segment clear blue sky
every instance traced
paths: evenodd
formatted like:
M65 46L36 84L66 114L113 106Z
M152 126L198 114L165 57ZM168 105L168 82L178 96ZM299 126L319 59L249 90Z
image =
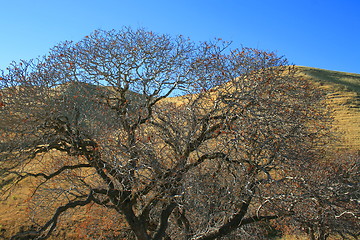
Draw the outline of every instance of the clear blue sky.
M185 35L196 41L210 40L217 37L234 42L232 48L244 46L273 51L288 58L289 62L294 64L347 72L360 73L360 0L304 0L300 1L286 0L56 0L0 0L0 69L5 69L12 60L29 59L46 54L52 46L62 41L69 40L77 41L97 29L119 29L124 26L143 27L154 32Z

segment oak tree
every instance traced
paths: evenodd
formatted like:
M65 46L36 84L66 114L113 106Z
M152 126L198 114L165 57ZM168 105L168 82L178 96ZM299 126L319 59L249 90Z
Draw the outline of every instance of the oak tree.
M26 238L47 239L70 212L95 205L114 214L127 239L198 239L205 240L243 236L272 220L290 218L297 214L294 209L312 197L301 193L310 189L315 191L316 185L302 185L306 176L301 174L312 169L329 132L329 121L321 102L322 94L315 86L300 77L294 67L290 66L284 58L273 53L250 48L230 49L230 44L219 39L209 42L195 43L182 36L173 37L138 29L125 28L119 31L96 31L79 42L64 42L51 49L49 54L41 58L12 64L1 76L0 112L1 150L1 171L14 178L13 184L18 184L28 178L37 183L30 200L37 229L17 234L14 239ZM3 188L5 196L12 188Z

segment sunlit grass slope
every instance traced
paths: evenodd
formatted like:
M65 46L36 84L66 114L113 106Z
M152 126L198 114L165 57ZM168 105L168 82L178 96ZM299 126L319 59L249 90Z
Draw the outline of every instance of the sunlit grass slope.
M326 70L307 67L298 67L302 74L306 77L318 83L327 93L327 104L333 109L334 125L340 137L340 141L337 145L339 150L344 149L359 151L360 149L360 74L349 73Z

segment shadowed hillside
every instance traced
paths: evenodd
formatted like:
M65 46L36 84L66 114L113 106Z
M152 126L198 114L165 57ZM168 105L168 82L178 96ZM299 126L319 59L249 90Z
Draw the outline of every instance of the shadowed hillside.
M357 92L357 94L360 94L360 74L347 73L320 69L307 67L299 67L300 70L307 75L313 78L314 80L319 81L323 83L333 84L334 86L339 85L337 86L342 86L346 88L351 91Z

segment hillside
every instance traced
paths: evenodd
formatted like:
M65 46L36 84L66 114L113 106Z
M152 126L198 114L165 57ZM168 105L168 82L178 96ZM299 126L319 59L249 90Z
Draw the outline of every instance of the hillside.
M349 149L357 151L360 150L360 74L347 73L307 67L299 66L300 71L305 77L313 80L319 84L319 86L327 92L327 103L333 109L334 125L341 138L341 140L338 144L338 149Z
M360 74L345 73L299 66L302 75L314 81L327 92L327 103L333 110L333 115L335 122L335 127L342 139L336 146L339 150L348 149L358 151L360 150ZM29 212L26 201L35 184L29 180L24 182L17 188L12 193L6 201L0 203L0 240L4 235L4 239L19 230L22 225L32 225L33 223L27 220ZM86 231L84 225L97 224L101 227L104 225L104 229L100 229L104 232L108 231L106 224L108 224L109 229L114 229L118 222L106 219L106 212L102 212L94 206L81 212L81 216L77 215L72 215L70 220L74 222L74 226L66 223L59 228L58 237L66 235L66 239L75 239L80 236L85 237ZM0 179L0 188L9 183L4 179ZM99 216L96 220L92 219L94 215ZM177 101L182 98L176 98ZM80 232L84 228L84 232Z

